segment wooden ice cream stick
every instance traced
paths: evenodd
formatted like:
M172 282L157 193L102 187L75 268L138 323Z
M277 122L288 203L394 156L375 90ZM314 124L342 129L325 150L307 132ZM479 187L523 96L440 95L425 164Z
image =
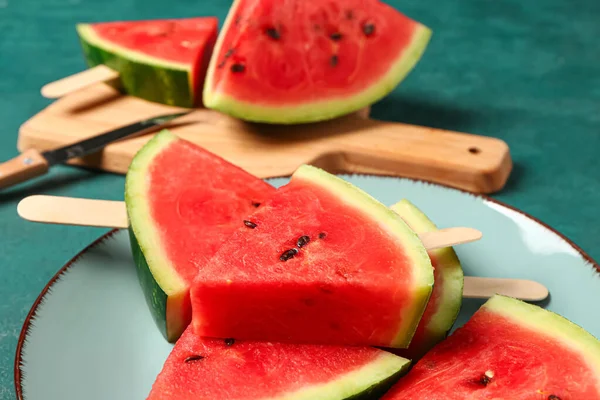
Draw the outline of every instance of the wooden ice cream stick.
M127 229L128 223L125 202L41 195L35 195L24 198L18 205L18 212L21 217L27 220L36 222L56 224ZM431 250L444 247L448 247L480 240L483 234L476 229L463 227L442 229L437 231L424 233L419 236L426 249Z
M104 65L99 65L94 67L47 84L42 87L41 93L44 97L53 99L62 97L78 90L98 83L110 81L119 78L119 73Z
M124 229L128 227L128 219L124 202L40 195L25 197L18 205L18 214L24 219L35 222L54 224ZM463 293L463 298L477 298L486 299L497 293L521 299L527 301L541 301L548 297L548 289L538 282L527 280L472 277L465 277ZM420 235L420 238L427 249L453 246L478 240L482 237L482 233L476 229L461 227L454 227Z

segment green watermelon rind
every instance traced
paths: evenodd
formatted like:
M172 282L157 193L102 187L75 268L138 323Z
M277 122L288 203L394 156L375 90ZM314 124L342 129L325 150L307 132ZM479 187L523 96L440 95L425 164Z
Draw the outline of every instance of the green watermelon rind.
M366 400L378 398L382 395L407 372L410 365L410 361L404 358L383 351L376 359L357 369L347 373L332 381L303 388L295 392L287 393L267 400L312 400L316 399L325 400Z
M169 61L147 55L118 45L100 37L94 31L93 24L76 24L76 28L87 65L91 68L100 65L105 65L119 73L120 79L109 84L117 89L128 94L150 101L173 106L189 108L193 107L195 103L191 77L191 65Z
M595 372L596 376L600 376L600 340L575 323L556 313L511 297L496 294L484 303L480 308L504 318L520 326L553 338L568 348L580 355Z
M402 53L380 80L364 91L347 97L340 96L339 98L286 106L261 105L260 103L238 100L231 95L213 89L213 76L219 62L216 56L212 57L209 66L203 93L203 103L207 108L211 108L244 120L256 122L287 124L308 123L331 119L349 114L382 99L400 84L421 58L430 40L432 33L431 29L417 22L410 45L402 49ZM216 43L214 55L218 54L228 28L235 18L238 0L236 0L231 7Z
M427 330L432 336L430 339L432 345L445 338L457 319L462 305L462 296L464 285L464 273L459 258L452 247L430 250L431 255L435 257L439 264L444 267L440 269L445 287L438 304L443 304L432 317L427 326ZM416 233L419 234L438 230L438 228L424 213L407 199L403 199L390 207L392 210L399 214Z
M125 185L125 200L129 224L131 246L138 273L138 277L150 309L158 327L168 341L172 342L181 334L184 327L181 321L170 321L177 316L167 315L169 298L173 298L184 295L188 289L184 280L178 274L162 247L158 229L153 223L153 219L147 198L147 182L148 172L155 157L177 140L177 137L165 129L154 136L133 158L126 176Z
M169 336L166 322L167 318L167 303L168 297L154 278L133 230L130 225L128 229L132 253L136 270L137 277L154 320L159 330L165 337Z
M431 295L434 282L433 267L427 251L418 236L404 221L400 216L363 190L336 176L328 173L319 168L308 165L302 165L292 174L292 179L298 179L305 180L313 185L317 185L342 201L347 205L366 215L389 233L391 237L397 239L402 245L406 256L412 263L412 268L414 283L413 303L400 312L399 317L401 322L395 339L390 343L389 347L400 348L408 348Z

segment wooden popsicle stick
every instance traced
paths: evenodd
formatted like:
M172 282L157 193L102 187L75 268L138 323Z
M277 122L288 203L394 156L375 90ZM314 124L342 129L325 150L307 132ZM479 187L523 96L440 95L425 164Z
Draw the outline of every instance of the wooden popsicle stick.
M104 65L99 65L94 67L47 84L42 87L41 93L44 97L53 99L61 97L88 86L95 84L112 80L119 77L119 73Z
M482 233L476 229L465 227L455 227L451 228L447 228L425 233L418 234L426 249L431 250L463 244L479 240L482 238Z
M123 229L128 228L128 220L124 201L113 201L54 196L40 195L34 195L25 198L19 202L17 209L18 214L23 218L30 221L43 223L82 226L112 228L119 228Z
M24 198L18 205L18 212L21 217L29 221L45 223L83 226L117 228L128 228L128 221L125 202L41 195L35 195ZM479 240L482 236L481 232L473 228L458 227L444 229L419 235L426 249L431 250L444 247L449 247Z
M479 277L465 277L464 283L463 294L463 298L486 298L495 293L517 298L527 301L540 301L546 299L549 294L548 289L540 283L531 280L515 279L489 278Z
M18 205L18 214L23 218L30 221L43 223L124 229L128 227L128 221L124 202L39 195L25 197ZM548 290L542 285L533 281L506 279L466 277L463 292L463 298L477 298L486 299L497 293L502 294L529 301L539 301L545 299L548 295ZM459 227L455 228L448 228L435 232L419 235L425 246L430 249L455 245L480 239L483 235L477 229Z

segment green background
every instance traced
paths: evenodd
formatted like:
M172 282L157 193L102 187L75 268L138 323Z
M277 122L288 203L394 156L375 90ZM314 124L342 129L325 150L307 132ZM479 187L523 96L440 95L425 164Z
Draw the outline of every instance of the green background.
M600 259L600 250L596 245L600 236L600 162L597 157L600 146L600 52L598 47L600 2L596 0L547 0L538 2L478 0L431 1L389 1L400 10L432 28L434 35L427 51L417 67L394 93L374 107L373 115L377 118L399 121L499 137L509 144L516 165L506 189L493 196L542 220L574 241L594 258ZM39 95L41 85L85 68L73 26L76 22L213 15L223 21L229 1L86 0L0 0L0 161L15 156L18 127L50 102ZM22 323L36 296L56 271L78 251L104 231L88 228L48 226L24 222L16 215L16 203L24 196L37 193L123 200L123 176L96 173L68 167L57 167L48 176L0 193L0 399L13 399L13 364L15 348Z

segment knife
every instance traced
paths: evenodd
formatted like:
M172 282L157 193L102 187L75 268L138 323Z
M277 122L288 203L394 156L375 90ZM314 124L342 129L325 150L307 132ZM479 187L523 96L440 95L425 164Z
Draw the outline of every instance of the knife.
M63 147L45 152L40 152L34 149L27 150L15 158L0 164L0 189L8 187L47 173L51 166L64 163L70 159L84 156L99 151L110 143L134 134L139 134L167 123L176 118L186 115L190 111L179 113L162 115L133 123Z

